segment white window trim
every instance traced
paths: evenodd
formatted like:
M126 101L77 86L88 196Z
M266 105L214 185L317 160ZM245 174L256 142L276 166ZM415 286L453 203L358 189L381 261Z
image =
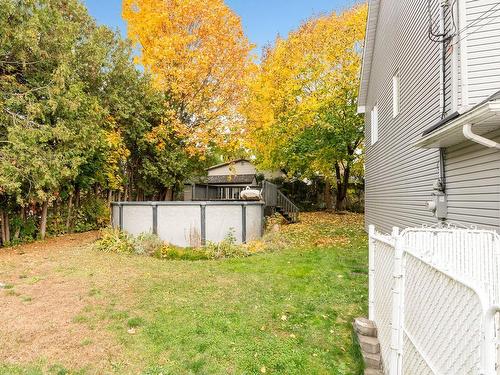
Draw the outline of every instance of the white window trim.
M375 104L372 109L370 113L370 125L371 145L374 145L378 140L378 104Z
M393 77L392 81L393 93L393 118L397 117L399 115L400 111L400 81L399 70Z

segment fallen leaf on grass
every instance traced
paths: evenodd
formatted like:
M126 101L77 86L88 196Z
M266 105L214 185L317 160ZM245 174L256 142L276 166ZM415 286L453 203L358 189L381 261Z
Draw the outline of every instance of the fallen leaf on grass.
M346 245L350 243L350 239L344 236L335 236L333 237L322 237L318 239L313 244L317 247L324 247L340 245Z

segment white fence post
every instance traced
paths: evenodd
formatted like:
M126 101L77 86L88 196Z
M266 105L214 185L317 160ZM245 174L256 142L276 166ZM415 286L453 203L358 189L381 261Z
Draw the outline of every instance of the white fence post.
M375 299L375 284L374 286L375 278L375 241L374 237L375 233L375 225L369 225L369 277L368 304L369 318L371 321L375 321L375 311L374 307Z
M499 311L500 307L498 306L492 306L486 310L483 318L482 331L481 355L481 374L490 375L496 374L497 354L497 343L495 335L495 314Z
M497 270L497 277L495 281L497 286L500 286L500 236L494 236L494 241L496 245L495 248L495 263ZM499 287L495 296L494 296L496 304L500 304L500 287Z
M390 375L398 375L401 373L400 360L402 350L401 343L402 316L401 312L403 307L402 305L403 289L403 264L404 242L399 233L399 228L394 227L392 233L392 237L395 242L394 265L392 299L391 352L391 357L389 367L390 371Z

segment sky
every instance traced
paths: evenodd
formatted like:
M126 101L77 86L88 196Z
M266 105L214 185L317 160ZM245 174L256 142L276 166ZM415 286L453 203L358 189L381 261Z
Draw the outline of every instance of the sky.
M226 0L227 4L241 17L244 29L251 42L256 44L256 52L260 54L262 47L273 42L277 35L286 36L290 31L295 29L305 20L314 15L334 11L340 11L355 4L356 0ZM114 29L119 28L125 37L126 31L126 25L121 16L121 0L82 0L87 6L91 15L96 18L99 23L108 25Z

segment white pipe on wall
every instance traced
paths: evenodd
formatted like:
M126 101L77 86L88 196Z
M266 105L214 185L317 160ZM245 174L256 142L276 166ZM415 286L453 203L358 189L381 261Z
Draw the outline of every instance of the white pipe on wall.
M482 145L489 148L493 148L500 149L500 143L494 141L487 138L481 136L472 132L472 124L465 124L463 127L463 133L466 138L474 142Z

